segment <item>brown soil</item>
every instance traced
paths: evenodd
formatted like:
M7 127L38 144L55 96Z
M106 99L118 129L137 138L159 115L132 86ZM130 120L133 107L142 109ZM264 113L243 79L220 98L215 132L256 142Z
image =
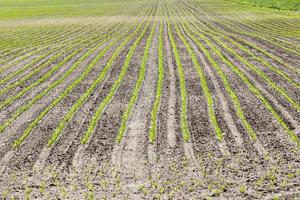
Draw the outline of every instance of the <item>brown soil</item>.
M68 111L97 78L117 48L121 41L112 46L96 64L90 73L37 124L23 143L16 149L12 148L13 142L20 137L27 126L75 80L79 77L87 66L111 40L97 49L81 63L76 70L59 85L17 117L0 135L0 198L5 199L189 199L300 199L300 149L290 138L281 123L285 123L300 138L300 112L246 65L235 57L217 42L210 32L214 32L218 38L243 58L260 69L298 104L300 103L300 90L281 76L273 72L260 62L225 39L224 33L233 34L279 58L289 66L299 70L299 55L279 48L267 41L266 32L276 31L276 21L291 31L293 27L298 30L299 13L290 13L289 19L278 11L268 11L277 17L272 20L251 10L245 12L243 5L240 12L233 11L230 15L226 14L233 6L220 0L216 3L201 0L202 4L197 4L192 0L181 0L177 2L168 2L153 1L150 7L154 16L146 33L137 47L129 64L128 70L115 95L105 108L103 114L97 123L96 128L86 144L82 145L80 141L97 109L117 80L130 49L137 37L133 38L121 51L113 63L106 76L66 125L55 144L51 147L47 146L48 139ZM85 29L86 37L103 34L101 28L109 21L113 26L120 22L125 22L119 30L125 31L131 23L148 21L150 17L143 14L139 17L125 16L117 12L115 17L89 17L82 19L76 18L60 22L53 19L47 22L63 24L78 23L78 30ZM82 50L59 69L48 79L0 111L0 126L13 115L20 106L24 105L58 79L86 52L97 43L89 40L90 46ZM131 98L138 76L151 27L155 21L156 27L146 63L146 74L141 90L127 122L127 127L120 143L115 143L123 115ZM205 36L224 56L228 62L224 62L204 40L195 35L221 69L238 99L233 100L228 93L221 77L204 52L193 40L180 24L181 20L194 20ZM158 76L159 23L163 23L163 61L165 75L157 122L157 137L154 143L149 142L149 129L153 104L155 99ZM223 135L223 141L218 140L208 112L208 104L197 72L192 59L175 29L175 22L186 39L204 73L207 85L213 98L214 111ZM167 21L169 21L184 72L188 109L187 115L190 140L184 141L181 126L181 88L175 56L168 33ZM1 102L14 95L46 74L48 70L71 53L58 49L63 54L44 69L18 87L0 96ZM0 74L1 79L29 63L52 48L48 48L37 54L20 61L16 58L9 59L0 56L0 61L7 59L0 67L12 66ZM265 105L230 67L228 61L237 67L261 93L284 121L279 122ZM300 76L278 62L245 44L238 42L258 57L265 60L273 66L283 71L299 85ZM257 141L251 139L238 115L233 101L240 102L245 117L257 135ZM299 53L299 48L293 49L285 44L291 43L295 46L299 47L296 37L285 36L275 33L271 37L277 37L280 44ZM49 59L51 55L25 70L7 83L9 84L16 82ZM40 20L23 20L26 25L44 26ZM264 40L248 36L237 29L242 29L261 36ZM269 19L271 24L263 34L258 33L259 28L263 28ZM177 18L183 8L189 13L190 17ZM0 26L19 26L20 22L10 25L6 21L0 22ZM66 37L74 40L83 37L84 33ZM172 10L166 12L166 3L170 9L175 7L178 12L174 17ZM21 38L22 34L17 28L13 33ZM135 8L137 14L141 9L140 5ZM236 28L228 28L229 24L234 24ZM237 16L248 18L241 21ZM82 24L91 22L91 27ZM161 18L160 11L166 15ZM22 52L16 48L14 52ZM227 12L220 12L221 8Z

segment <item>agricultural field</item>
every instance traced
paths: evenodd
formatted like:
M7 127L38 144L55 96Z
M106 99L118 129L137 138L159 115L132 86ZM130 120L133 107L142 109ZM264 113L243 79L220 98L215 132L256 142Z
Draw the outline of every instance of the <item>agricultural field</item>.
M300 11L300 1L298 0L228 0L235 2L253 6L270 8L282 10L289 10Z
M279 10L252 6L225 0L0 0L0 194L2 199L249 199L300 199L300 11Z

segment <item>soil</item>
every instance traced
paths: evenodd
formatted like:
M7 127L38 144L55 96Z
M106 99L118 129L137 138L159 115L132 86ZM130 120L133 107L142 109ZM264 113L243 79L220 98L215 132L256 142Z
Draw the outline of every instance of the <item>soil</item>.
M288 19L279 11L270 10L274 19L266 14L256 13L254 9L229 12L233 5L219 0L215 2L200 0L201 4L196 3L192 0L181 0L176 2L168 2L155 1L147 4L153 16L146 33L136 48L125 76L111 101L107 105L93 133L86 144L81 144L81 139L88 127L97 109L109 92L113 84L117 81L130 49L137 38L137 35L125 46L112 64L104 79L68 122L53 146L47 147L48 140L59 123L75 103L97 78L121 42L114 44L96 64L88 75L54 107L45 116L34 128L18 148L12 147L14 141L20 137L28 125L75 80L79 77L88 65L113 39L109 40L94 51L60 84L18 116L0 135L0 195L2 199L200 199L300 199L300 155L299 146L291 140L285 129L264 104L227 63L235 65L261 93L283 120L284 124L300 138L300 112L254 71L219 44L217 38L250 63L257 67L299 105L300 101L300 90L281 76L225 38L229 38L244 46L254 55L281 70L298 85L300 80L299 69L299 39L295 36L278 34L275 29L281 26L298 31L299 13L291 12ZM125 16L123 12L111 17L99 17L75 18L67 23L71 33L72 23L77 23L76 30L85 30L86 36L102 35L115 27L120 21L125 23L118 28L122 35L132 23L144 23L151 17L142 12L142 3L133 8L140 16ZM58 79L91 48L98 44L95 38L60 68L48 79L0 110L0 127L20 108ZM223 54L226 62L201 38L195 35L223 72L239 101L246 119L257 135L257 140L251 139L238 114L232 98L228 93L219 74L203 50L188 35L185 28L180 24L183 19L188 23L195 22L206 39ZM37 57L56 47L53 43L53 47L45 48L40 53L22 60L15 58L13 53L9 53L4 57L0 56L0 60L6 60L1 65L1 79L27 65L31 66L6 83L11 84L24 77L53 56L54 52L36 64L32 64ZM146 64L146 73L141 89L127 121L124 136L119 144L116 140L123 115L129 102L138 77L147 40L152 24L156 25ZM163 58L164 70L163 91L158 112L156 140L150 144L148 135L158 79L158 55L160 22L163 28ZM170 26L183 68L187 93L189 141L184 140L181 129L181 98L178 68L168 34L167 20ZM224 139L219 142L209 115L207 100L203 91L200 79L192 59L173 24L176 23L181 33L194 53L197 61L203 71L208 88L212 95L215 114ZM13 96L43 76L54 66L72 53L57 49L62 54L42 70L18 87L0 96L1 102ZM231 33L262 49L282 61L285 65L230 36ZM293 51L286 51L270 42L267 32L279 40L272 40ZM67 45L72 39L84 38L84 34L72 34L64 38ZM38 19L22 21L27 25L44 26ZM14 48L19 57L28 54L26 50ZM17 29L11 32L21 38L25 33ZM189 15L180 17L180 9L184 9ZM23 24L19 21L11 21L12 25L17 27ZM268 21L271 25L260 35L260 30L265 27ZM52 25L64 23L48 19ZM260 39L246 34L247 32L261 37ZM173 7L178 12L175 17L172 11ZM9 26L8 22L3 22L0 26ZM298 48L288 47L288 42ZM141 34L144 24L137 34ZM7 51L0 47L0 52ZM109 27L102 31L104 25ZM171 9L168 13L166 5Z

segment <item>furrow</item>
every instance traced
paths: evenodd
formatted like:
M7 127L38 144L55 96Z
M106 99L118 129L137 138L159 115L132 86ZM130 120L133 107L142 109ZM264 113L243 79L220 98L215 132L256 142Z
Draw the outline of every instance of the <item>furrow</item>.
M66 88L63 93L62 93L47 107L38 115L33 122L32 121L24 131L21 137L17 139L14 143L14 147L18 147L28 136L34 128L45 116L50 110L54 107L66 96L79 84L80 84L90 72L97 63L112 46L120 39L123 35L120 36L115 38L112 43L111 43L104 48L97 56L86 68L80 77L79 77ZM94 89L97 85L97 83L102 81L102 80L105 76L107 71L108 71L108 68L104 68L102 73L101 74L101 79L99 77L99 81L94 83L93 85L94 86L89 88L88 93L87 92L83 94L78 102L75 103L70 110L70 111L61 122L58 127L49 140L48 145L51 146L59 135L65 124L72 116L76 111L78 108L85 100Z
M222 53L218 50L207 40L198 32L196 34L193 30L193 32L205 41L222 59L226 64L232 68L232 69L245 83L249 87L250 91L254 93L262 102L266 107L272 114L294 142L298 145L299 145L299 139L292 130L290 130L289 126L284 122L282 118L271 105L269 102L260 92L248 79L242 71L235 66L222 55ZM215 38L215 39L219 44L223 44L222 43L219 39ZM230 48L229 51L230 53Z
M208 108L208 113L210 120L210 122L215 132L221 152L225 155L229 156L231 154L230 153L227 147L226 142L223 138L223 133L219 125L219 123L217 119L214 106L215 102L214 101L210 90L207 83L206 77L204 73L203 69L200 65L196 57L196 53L195 52L192 48L189 43L185 38L186 38L184 34L182 34L180 29L178 27L173 17L174 25L176 31L184 45L188 53L191 58L194 65L198 74L201 84L202 91L203 91ZM174 9L173 12L174 14Z
M151 116L151 121L149 131L149 141L150 143L154 143L157 137L157 123L159 111L161 103L161 99L163 94L163 88L165 72L164 71L164 62L163 43L163 24L162 19L160 19L159 34L158 40L159 45L158 50L158 77L156 89L156 93L155 100L152 107Z
M2 132L12 123L24 112L28 109L40 99L44 97L46 95L53 89L59 85L68 77L72 74L74 70L76 70L81 63L82 62L91 55L92 55L93 52L102 46L106 42L110 40L112 36L110 36L104 40L96 45L96 46L92 48L87 52L76 62L74 64L62 77L49 85L46 89L37 95L32 99L30 101L23 105L14 112L13 113L8 119L1 123L0 128L0 132ZM85 70L86 71L90 70L89 69L89 68Z
M55 49L52 49L34 59L33 61L27 64L21 68L9 74L4 78L0 80L0 84L1 86L4 85L6 86L8 81L12 80L12 79L26 70L31 68L34 65L43 60L48 58L53 53L59 49L57 48L53 48Z
M147 134L148 124L150 117L151 107L150 103L155 96L155 83L157 75L155 67L157 57L155 51L152 47L156 48L157 44L153 42L153 38L157 38L157 24L155 21L147 39L143 54L143 58L147 61L142 61L137 79L134 86L133 92L127 105L125 112L129 107L136 89L142 76L144 76L140 91L139 92L139 97L136 101L134 107L131 112L130 119L127 121L124 136L120 142L114 148L112 156L112 163L123 173L122 178L124 181L123 191L129 190L132 194L139 190L138 189L139 184L146 180L150 174L149 170L146 174L145 172L148 167L148 163L150 159L147 152L149 145L149 139ZM131 194L130 198L136 198L140 195ZM142 68L145 67L145 74L141 75L143 72ZM124 119L124 114L122 117L121 124Z
M178 74L180 82L180 88L181 102L180 106L181 108L180 119L182 135L185 141L185 142L189 142L190 138L190 134L188 126L188 118L187 114L188 110L187 94L186 89L184 72L180 57L179 52L176 45L171 29L169 20L167 20L168 34L172 49L174 55L175 61L177 65Z
M75 51L74 51L62 60L56 65L52 67L50 71L49 71L33 83L24 88L23 90L16 94L6 99L0 103L0 109L12 103L17 99L21 97L27 93L29 91L38 85L44 82L49 78L61 67L70 59L72 59L72 57L76 55L77 52L83 49L89 45L89 44L86 45L81 47ZM101 41L101 39L105 39L106 36L112 33L117 30L119 25L118 25L114 31L109 32L103 36L97 39L97 36L91 39L94 40L96 39L96 41L93 41L96 43ZM88 38L82 42L87 41L88 41L92 38Z
M82 144L86 144L95 130L97 123L101 117L106 107L114 97L116 92L121 84L127 71L132 57L134 53L136 48L144 36L146 32L149 25L148 21L147 24L143 30L143 31L138 37L130 48L129 52L123 66L121 71L117 80L113 85L111 89L107 95L101 103L94 114L89 124L89 126L87 130L82 137L81 142ZM109 64L107 68L109 68L111 64ZM128 39L132 39L134 35L133 36ZM101 81L102 79L103 78L99 79ZM126 40L124 43L127 42Z
M209 32L213 34L219 33L217 34L219 34L227 40L233 41L234 40L230 38L234 38L235 43L239 42L240 43L239 45L248 45L251 50L252 48L261 53L267 57L269 57L267 59L263 59L264 61L262 62L267 62L271 64L268 60L270 59L280 64L278 67L285 67L284 70L288 70L287 69L290 71L287 71L289 75L294 77L294 79L298 79L300 72L296 67L291 66L286 63L280 58L275 55L274 55L259 47L254 44L251 43L246 40L231 33L224 32L224 31L212 29L214 28L208 24L206 24L203 26L204 23L198 17L194 15L195 18L198 19L199 24L201 21L201 27L206 31L202 33L205 34L205 32ZM195 13L190 10L189 11L189 12ZM207 28L208 26L209 28L209 29ZM296 73L297 75L294 74Z

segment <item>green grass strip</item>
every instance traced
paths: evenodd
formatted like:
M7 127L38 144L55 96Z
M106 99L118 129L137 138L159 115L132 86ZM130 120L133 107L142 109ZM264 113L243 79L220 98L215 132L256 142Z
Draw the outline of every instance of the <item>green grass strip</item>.
M178 27L176 23L174 23L174 27L175 27L177 33L182 41L188 52L196 69L197 72L200 79L201 85L201 87L204 93L205 98L207 102L208 108L209 117L214 129L216 134L219 141L222 141L223 135L222 136L222 131L218 123L214 108L214 103L211 92L210 92L206 79L204 72L199 63L197 59L196 54L191 47L188 42L182 34ZM173 17L173 21L175 22L175 20Z
M81 144L86 144L94 131L96 127L97 123L101 117L104 110L109 103L113 98L114 97L117 90L121 84L125 76L130 64L131 60L136 49L138 45L141 41L145 34L147 30L149 25L149 21L148 20L147 24L140 35L138 37L130 48L125 60L118 78L114 83L106 97L104 99L98 107L90 122L87 130L81 139Z
M163 42L163 24L162 20L160 20L159 39L158 58L158 78L156 90L156 95L155 99L151 113L151 122L149 130L149 139L150 143L154 143L155 139L156 141L157 133L157 121L159 108L160 106L163 89L164 77L164 60L163 47L164 49Z
M62 121L59 124L57 128L56 128L48 142L48 146L50 146L54 144L58 137L61 133L66 125L73 117L75 113L83 104L89 97L98 85L103 81L117 57L118 57L122 50L138 33L142 25L143 24L139 24L139 25L132 34L125 39L115 51L114 53L101 72L99 76L85 92L77 101L72 107L69 111L64 117Z
M176 43L173 36L171 32L171 28L169 20L167 20L168 34L173 51L178 72L180 85L181 103L181 111L180 115L181 121L181 129L183 136L184 141L187 142L190 140L190 134L188 126L188 102L186 88L185 81L185 77L183 68L180 57L179 52L177 48Z
M132 94L130 100L122 117L121 124L121 125L118 132L117 139L117 143L120 143L122 139L127 127L126 124L129 118L135 104L137 100L141 90L143 81L144 81L146 73L147 59L148 61L150 47L152 42L156 26L156 23L154 23L149 36L146 43L146 47L145 47L142 61L141 66L137 80Z

